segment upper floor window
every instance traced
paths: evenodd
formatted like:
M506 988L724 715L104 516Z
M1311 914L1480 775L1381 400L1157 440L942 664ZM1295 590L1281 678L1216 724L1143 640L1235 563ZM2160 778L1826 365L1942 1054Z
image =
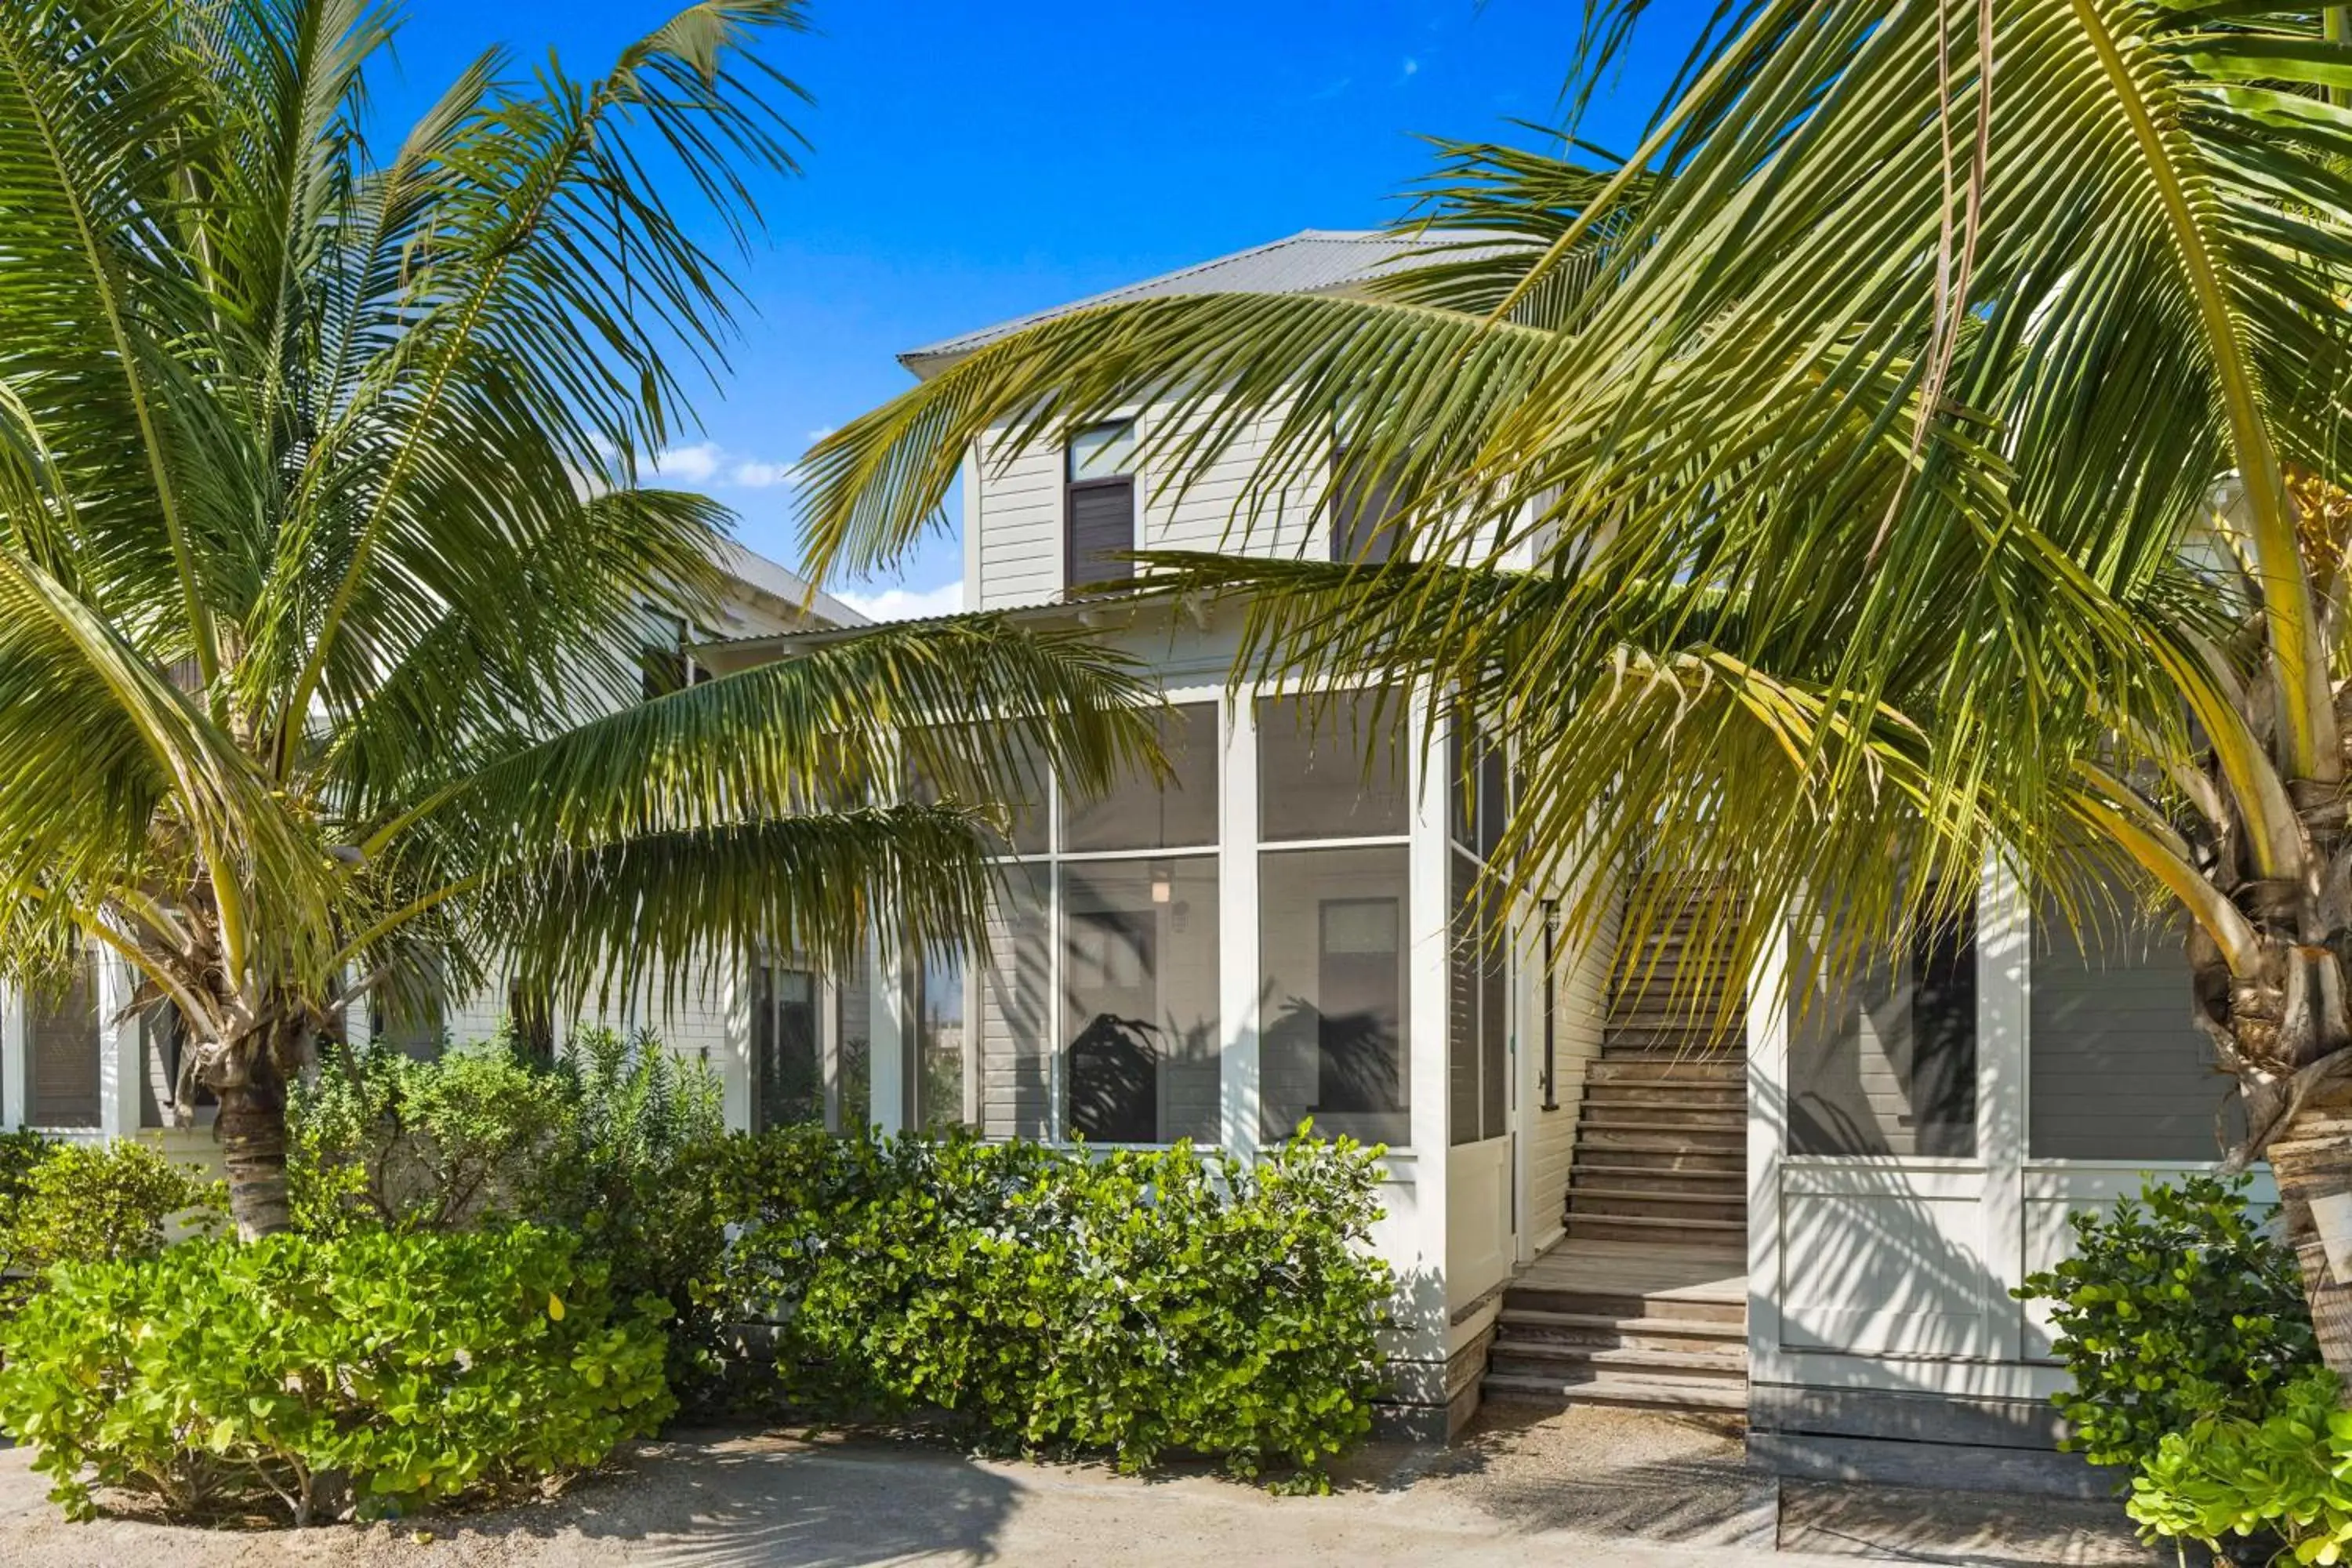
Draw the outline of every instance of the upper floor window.
M1066 455L1066 584L1071 590L1127 581L1134 575L1134 562L1122 558L1136 548L1135 436L1133 421L1118 421L1094 426L1072 437Z
M1400 489L1393 473L1375 471L1342 449L1335 453L1330 537L1331 560L1340 563L1374 564L1389 562L1397 552L1398 518L1402 509Z

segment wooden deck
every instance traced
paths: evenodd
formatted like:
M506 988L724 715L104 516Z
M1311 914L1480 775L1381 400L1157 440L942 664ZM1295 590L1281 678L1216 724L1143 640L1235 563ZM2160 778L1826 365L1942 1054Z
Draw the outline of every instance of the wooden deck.
M1536 1258L1513 1282L1514 1288L1595 1295L1625 1296L1745 1306L1748 1296L1745 1254L1728 1249L1661 1247L1645 1243L1570 1238L1559 1242Z

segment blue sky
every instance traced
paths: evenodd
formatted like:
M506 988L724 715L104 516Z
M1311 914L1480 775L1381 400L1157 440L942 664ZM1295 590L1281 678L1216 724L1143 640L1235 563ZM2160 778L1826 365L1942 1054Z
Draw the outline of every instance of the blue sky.
M1428 165L1419 135L1525 139L1509 119L1553 121L1583 9L1579 0L814 0L814 35L775 37L767 56L815 98L793 117L812 143L803 175L766 193L767 237L736 270L752 303L729 376L698 396L704 428L664 463L667 481L706 489L737 510L745 543L794 563L790 468L812 438L910 384L894 354L929 341L1306 228L1370 227L1401 210L1396 194ZM478 49L503 40L527 63L551 47L574 76L588 77L666 14L664 0L410 0L395 77L373 84L386 125L404 123ZM1588 134L1622 149L1706 7L1706 0L1659 0L1643 42L1584 122ZM946 609L961 564L956 539L929 540L886 582L836 585L884 613Z

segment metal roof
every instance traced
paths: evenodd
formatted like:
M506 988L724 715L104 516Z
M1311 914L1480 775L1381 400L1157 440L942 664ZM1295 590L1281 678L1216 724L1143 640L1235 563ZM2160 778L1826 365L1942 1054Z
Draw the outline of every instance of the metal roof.
M788 604L824 626L852 627L870 625L870 617L815 586L793 571L731 540L721 539L710 552L714 564L735 580Z
M1204 261L1078 300L1045 309L905 352L898 356L901 363L920 376L947 360L1002 339L1038 322L1094 306L1151 298L1221 293L1294 294L1339 292L1370 280L1405 258L1441 247L1459 253L1478 236L1459 230L1416 233L1381 230L1308 230L1279 240Z

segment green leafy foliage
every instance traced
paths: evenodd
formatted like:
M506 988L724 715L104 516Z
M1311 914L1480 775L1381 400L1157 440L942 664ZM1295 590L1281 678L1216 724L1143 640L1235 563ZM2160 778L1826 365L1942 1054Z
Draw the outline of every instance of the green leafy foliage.
M572 1081L522 1059L506 1038L452 1048L435 1060L416 1060L380 1042L331 1049L314 1078L296 1085L289 1100L289 1192L298 1227L313 1236L339 1235L359 1226L444 1231L520 1212L547 1162L563 1150L576 1103L565 1092Z
M681 1058L648 1030L627 1036L602 1028L581 1031L552 1064L535 1062L507 1032L423 1062L373 1045L332 1053L312 1083L298 1088L289 1108L289 1184L299 1228L322 1237L375 1226L408 1231L452 1231L523 1219L578 1233L586 1255L602 1260L617 1297L657 1296L670 1305L674 1373L683 1386L704 1384L715 1367L719 1324L698 1302L694 1282L714 1275L727 1241L716 1188L709 1178L725 1131L718 1080L704 1063Z
M2198 1417L2184 1429L2167 1435L2135 1479L2126 1506L2133 1518L2155 1535L2200 1541L2221 1553L2230 1538L2274 1538L2282 1543L2278 1560L2330 1567L2352 1550L2352 1413L2340 1408L2341 1390L2336 1376L2323 1367L2312 1367L2275 1389L2268 1415L2259 1417L2222 1411Z
M1253 1164L1180 1144L1164 1151L1101 1152L952 1138L833 1139L809 1129L738 1142L733 1178L747 1221L717 1292L736 1310L776 1323L779 1373L793 1402L835 1412L945 1410L998 1446L1106 1448L1128 1469L1173 1448L1216 1456L1236 1475L1293 1466L1292 1484L1322 1485L1321 1463L1365 1436L1382 1378L1376 1338L1393 1284L1389 1268L1368 1248L1380 1174L1376 1153L1349 1142L1295 1139Z
M223 1185L133 1140L85 1144L16 1139L0 1154L0 1312L19 1307L44 1287L47 1270L56 1264L110 1261L152 1256L164 1246L168 1220L189 1210L188 1222L197 1228L217 1221L226 1203Z
M347 1506L362 1516L492 1493L600 1463L624 1438L651 1433L675 1406L664 1382L660 1302L615 1300L602 1262L582 1257L576 1237L534 1226L448 1235L367 1231L326 1240L279 1235L248 1246L213 1240L172 1248L153 1258L67 1265L0 1336L0 1425L37 1449L34 1468L54 1479L53 1499L87 1518L95 1485L141 1494L178 1518L269 1517L301 1523Z
M2022 1282L2017 1297L2048 1301L2056 1331L2054 1349L2073 1376L2074 1390L2053 1396L2072 1429L2065 1445L2100 1465L2142 1465L2202 1416L2263 1420L2301 1373L2319 1359L2294 1255L2265 1231L2245 1204L2245 1182L2198 1174L2174 1184L2147 1182L2138 1201L2125 1198L2110 1212L2074 1215L2075 1255Z

